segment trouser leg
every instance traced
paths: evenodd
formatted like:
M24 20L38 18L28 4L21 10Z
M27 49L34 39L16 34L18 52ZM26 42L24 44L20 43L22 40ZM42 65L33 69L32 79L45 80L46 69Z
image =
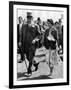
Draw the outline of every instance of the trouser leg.
M24 58L24 55L22 45L21 48L18 44L18 51L17 52L21 55L21 59L23 62Z
M20 49L21 59L23 61L25 59L23 51L22 47L21 49L20 47L21 51Z
M31 51L28 51L26 55L29 62L28 70L28 74L31 73L32 73L32 72L31 68L33 63L34 51L30 50Z

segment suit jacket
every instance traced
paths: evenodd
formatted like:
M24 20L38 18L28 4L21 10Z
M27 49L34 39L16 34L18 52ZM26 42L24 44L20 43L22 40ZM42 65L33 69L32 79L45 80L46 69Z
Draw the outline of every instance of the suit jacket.
M26 50L28 51L30 48L30 51L33 45L32 44L33 39L35 39L39 34L38 30L36 29L38 29L37 26L28 26L28 24L26 24L22 26L22 36L21 40L23 45L23 50L27 51ZM35 47L34 46L34 48L35 48Z

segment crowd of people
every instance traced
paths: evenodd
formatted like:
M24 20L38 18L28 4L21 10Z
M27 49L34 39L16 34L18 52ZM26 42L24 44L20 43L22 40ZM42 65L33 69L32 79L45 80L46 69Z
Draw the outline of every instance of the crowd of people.
M49 58L49 60L52 54L51 52L53 51L53 56L52 59L54 56L54 60L56 55L56 49L59 55L60 51L62 51L61 53L63 53L63 29L62 21L60 18L59 20L55 22L51 19L46 19L46 21L42 21L40 17L37 18L37 20L34 20L34 16L33 18L32 13L28 12L27 11L27 15L26 19L24 19L20 16L19 18L18 16L17 32L17 50L18 48L17 53L19 53L21 56L21 58L19 62L20 64L24 59L25 61L25 54L28 61L29 61L29 65L27 69L27 76L30 76L32 73L32 69L31 71L32 63L35 67L35 72L38 68L39 63L36 63L34 59L33 61L33 57L35 56L35 52L37 48L40 48L44 46L48 51L49 49ZM50 62L50 60L49 61L50 73L51 75L53 68L53 63ZM47 58L47 55L46 56Z

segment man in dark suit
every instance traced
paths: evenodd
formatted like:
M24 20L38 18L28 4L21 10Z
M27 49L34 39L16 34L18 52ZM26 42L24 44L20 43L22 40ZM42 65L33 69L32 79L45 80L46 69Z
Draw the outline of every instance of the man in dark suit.
M33 23L32 25L33 18L30 12L27 12L27 24L23 25L22 28L22 39L20 40L22 40L23 54L26 54L27 60L29 61L29 65L27 69L27 76L30 76L32 73L32 69L31 71L32 63L35 67L35 70L39 69L38 68L38 62L37 64L33 62L35 61L33 59L35 55L36 45L35 44L38 39L39 33L37 29L37 25L36 27Z
M42 40L43 36L42 28L43 30L42 26L43 28L40 17L38 17L37 20L38 31L40 34L40 39L38 43L38 46L39 48L43 46Z
M21 36L22 38L21 33L22 27L23 21L22 23L23 20L21 16L18 18L19 24L17 24L17 40L18 52L21 56L21 58L19 62L20 64L23 60L23 56L21 43Z

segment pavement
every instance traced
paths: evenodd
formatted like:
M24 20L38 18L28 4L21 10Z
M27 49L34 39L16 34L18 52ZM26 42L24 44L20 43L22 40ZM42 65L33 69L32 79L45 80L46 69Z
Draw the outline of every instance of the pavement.
M32 75L29 77L26 76L27 69L28 65L29 64L27 59L24 59L26 60L21 63L18 63L17 66L17 80L29 80L38 79L36 80L41 79L52 79L59 78L63 78L63 62L60 58L58 54L57 58L57 62L54 66L53 70L52 75L48 75L50 74L50 69L48 63L46 62L46 58L45 53L46 55L46 49L43 47L38 49L37 48L34 59L37 61L35 62L40 62L38 66L38 70L37 71L33 71L36 69L34 68L36 67L32 66ZM18 55L18 60L20 60L20 55ZM49 55L49 51L48 53L49 50L47 50L47 55ZM48 57L47 58L48 60Z

